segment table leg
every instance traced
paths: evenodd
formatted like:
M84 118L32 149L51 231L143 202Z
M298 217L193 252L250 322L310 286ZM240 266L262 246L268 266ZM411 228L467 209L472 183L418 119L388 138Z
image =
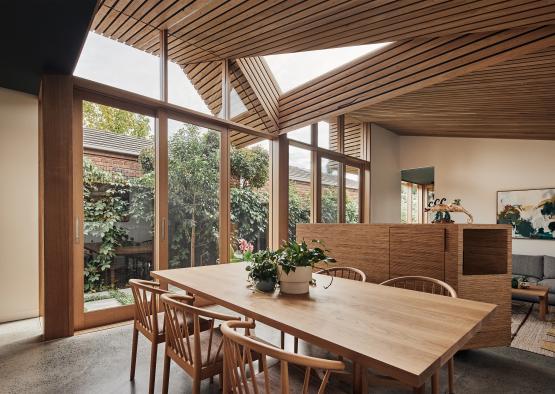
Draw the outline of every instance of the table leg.
M440 390L440 378L439 371L438 371L432 375L432 394L439 394Z
M425 394L425 384L423 385L422 386L413 388L413 393L416 394Z
M359 363L353 362L353 393L358 394L367 393L368 391L367 369Z
M546 319L546 313L548 306L547 308L548 303L545 301L547 301L547 297L539 297L539 311L540 319L543 321L547 320Z

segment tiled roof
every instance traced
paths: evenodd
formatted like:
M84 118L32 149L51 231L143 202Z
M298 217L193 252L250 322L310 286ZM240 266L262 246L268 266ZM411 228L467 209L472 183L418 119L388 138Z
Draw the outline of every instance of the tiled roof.
M138 156L142 150L153 146L154 142L150 139L129 136L108 131L104 131L87 128L83 128L83 148L88 149L116 153L134 156Z
M311 174L309 170L294 166L289 166L289 179L297 182L310 183L311 179ZM322 184L328 186L337 185L338 180L336 176L331 175L324 173L322 175ZM353 189L358 189L359 185L357 181L347 178L346 181L346 188Z

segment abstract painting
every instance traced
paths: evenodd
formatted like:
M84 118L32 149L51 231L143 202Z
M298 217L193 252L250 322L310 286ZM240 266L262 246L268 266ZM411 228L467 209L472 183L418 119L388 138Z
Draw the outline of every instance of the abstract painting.
M513 238L555 240L555 188L550 188L546 189L534 189L524 190L502 191L497 191L497 224L509 224L513 226Z

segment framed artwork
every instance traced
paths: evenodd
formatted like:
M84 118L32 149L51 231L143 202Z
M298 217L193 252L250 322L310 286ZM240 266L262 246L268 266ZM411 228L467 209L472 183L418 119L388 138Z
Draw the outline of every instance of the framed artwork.
M497 192L497 224L509 224L513 226L513 238L532 239L555 240L555 188L547 188L543 189L514 190Z

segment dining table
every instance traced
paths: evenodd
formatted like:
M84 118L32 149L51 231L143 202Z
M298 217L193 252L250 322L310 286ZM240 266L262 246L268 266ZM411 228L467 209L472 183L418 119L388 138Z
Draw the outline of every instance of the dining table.
M438 376L439 369L479 331L481 324L495 309L497 305L340 278L314 274L315 283L306 295L286 295L277 289L269 294L254 290L247 282L246 263L229 263L209 266L152 271L150 276L165 284L169 284L262 323L292 335L353 362L353 393L366 392L366 368L370 368L377 373L387 376L416 389L423 388L430 378Z

